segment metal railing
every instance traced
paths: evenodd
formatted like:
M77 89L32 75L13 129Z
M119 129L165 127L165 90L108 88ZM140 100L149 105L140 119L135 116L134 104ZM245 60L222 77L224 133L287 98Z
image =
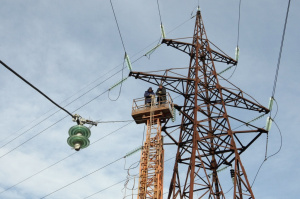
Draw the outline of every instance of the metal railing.
M132 110L132 114L149 109L150 112L150 108L164 108L162 107L169 108L171 112L173 108L173 101L169 93L165 93L167 94L164 96L157 96L159 95L153 96L151 98L151 103L146 103L146 97L134 99L133 102ZM166 99L163 99L164 98Z

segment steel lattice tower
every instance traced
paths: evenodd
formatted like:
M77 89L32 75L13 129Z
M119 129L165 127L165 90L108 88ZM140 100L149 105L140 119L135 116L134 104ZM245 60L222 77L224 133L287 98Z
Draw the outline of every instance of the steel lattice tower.
M184 104L175 106L182 114L182 120L180 125L175 125L171 126L167 123L162 127L162 131L170 138L177 147L176 159L170 185L168 198L194 198L198 195L199 198L219 199L225 197L217 171L224 165L232 166L232 176L234 188L234 194L233 198L237 199L246 198L255 198L250 185L244 168L240 156L258 137L268 131L250 124L228 114L226 108L233 107L266 113L270 111L261 105L253 99L247 96L243 91L231 84L234 88L232 89L221 86L219 82L219 76L216 71L215 66L215 62L225 63L229 65L236 65L238 62L231 58L209 41L206 34L200 11L197 11L196 20L192 43L187 43L176 40L169 39L165 39L161 42L190 55L190 61L187 76L182 75L182 72L176 72L176 68L166 70L162 73L158 72L149 73L132 71L129 75L134 77L156 85L163 83L168 90L180 94L184 97ZM251 129L234 131L229 123L233 120L243 125L251 126ZM179 129L179 139L174 138L171 134L175 129ZM254 136L249 140L239 139L244 134L250 134ZM218 50L212 50L213 46Z

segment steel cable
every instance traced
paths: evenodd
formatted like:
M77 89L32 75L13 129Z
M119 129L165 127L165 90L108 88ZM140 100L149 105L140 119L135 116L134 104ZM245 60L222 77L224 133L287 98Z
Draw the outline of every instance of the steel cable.
M279 127L275 121L273 119L273 121L277 128L279 132L280 136L280 140L281 140L280 142L280 146L278 150L274 153L271 155L270 155L264 159L259 168L252 183L251 188L255 182L256 179L258 175L260 170L265 162L270 158L276 155L281 151L282 147L283 140L282 133Z
M68 111L59 105L55 102L49 97L33 85L20 75L11 68L6 64L2 61L0 59L0 64L1 64L10 71L22 80L27 84L38 92L42 95L52 103L59 108L64 111L72 117L74 116Z
M58 189L57 189L54 191L40 198L41 199L45 198L69 186L87 177L105 168L119 161L124 158L124 157L125 156L121 157L107 164L106 165L99 168L79 178L67 184L62 187L61 187Z
M0 195L5 192L9 190L26 181L41 173L50 168L62 162L72 156L76 154L78 154L78 152L75 152L71 154L50 165L43 169L31 175L15 184L5 189L1 192L0 191ZM115 130L100 138L90 144L90 146L91 146L96 143L105 138L120 130L124 128L133 122L131 121L130 123L126 124Z
M238 14L239 12L238 17L238 29L237 33L238 31L237 36L237 49L239 49L239 45L240 31L240 25L241 11L241 0L239 2L239 6L238 10L239 10ZM238 61L237 64L234 68L233 72L232 73L227 80L229 80L234 74L238 65Z
M280 49L279 54L278 61L277 65L276 72L274 80L272 95L273 99L274 98L276 89L278 76L280 65L282 52L284 41L286 29L288 17L290 5L291 0L289 0L286 14L284 26L282 37ZM270 114L271 116L271 113Z
M93 194L86 197L83 199L89 198L99 193L112 187L117 185L118 184L119 184L129 179L126 179L128 178L125 179L114 184L109 186L110 187L107 187L97 192L93 193ZM176 157L171 157L173 158L170 158L164 161L165 162L166 162ZM133 179L132 177L131 179Z
M4 144L4 145L1 146L0 149L23 135L37 126L51 117L60 111L61 110L57 110L57 111L53 113L44 119L27 130L20 134ZM120 72L122 70L119 70L119 71L115 73L101 82L102 83L97 84L97 85L90 89L86 92L76 98L67 104L65 107L69 106L71 104L85 95L89 92L97 87ZM75 110L76 111L84 106L81 106L81 107ZM95 98L91 100L92 102ZM96 98L99 97L98 95ZM90 103L89 101L87 104ZM85 103L84 107L86 105ZM63 117L62 119L64 119Z
M125 54L126 52L126 51L124 43L120 29L118 23L115 12L113 5L111 0L110 1L111 7L113 12L115 21L118 29L119 34L122 44Z
M41 121L29 129L17 136L18 137L13 138L13 140L9 141L9 143L14 140L21 136L30 130L37 126L43 122L47 119L48 119L56 113L59 111L57 111L49 116L45 119ZM98 78L97 78L81 89L79 92L84 89L88 86L92 84L104 76L105 76L113 70L120 66L118 65L109 71L105 74ZM192 17L190 18L179 25L175 27L175 28L168 32L169 33L170 33L177 29L181 26L183 25L191 19L194 17ZM66 106L70 104L86 94L98 86L102 84L101 83L86 92L85 93L68 104ZM154 43L155 43L160 40L160 39L153 42L135 54L134 55L134 56L138 54L150 46ZM61 102L62 103L72 97L78 93L77 91L76 93L72 95L66 99ZM139 58L132 62L133 63L134 63L144 57L142 56L139 57ZM2 140L2 141L7 139L7 138L11 136L12 135L10 135L3 139ZM41 117L53 109L51 109L41 116L39 117ZM23 127L17 131L16 132L20 131L21 130L27 126L25 126ZM0 147L1 148L4 146L8 144L8 142ZM37 120L38 119L36 119L29 123L31 123ZM121 70L120 69L117 73L121 72ZM123 67L122 70L124 67L123 65ZM15 134L14 132L13 134Z

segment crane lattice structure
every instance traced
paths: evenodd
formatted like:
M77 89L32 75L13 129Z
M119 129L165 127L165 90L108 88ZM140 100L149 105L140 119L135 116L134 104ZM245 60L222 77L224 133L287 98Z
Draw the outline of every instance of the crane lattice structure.
M165 123L167 118L168 119L172 117L172 111L173 105L171 97L167 93L166 100L157 102L156 101L153 95L151 99L151 104L146 104L144 98L134 99L133 104L132 116L135 120L137 124L143 123L147 123L147 128L146 139L142 148L140 164L139 180L138 195L137 199L163 199L163 182L164 160L164 156L163 139L161 135L161 123Z
M169 190L168 199L181 198L202 198L217 199L226 198L221 185L220 177L217 171L223 166L232 166L231 175L233 182L233 198L237 199L246 198L255 198L248 180L247 175L241 160L240 155L259 137L265 133L269 133L265 129L257 127L227 113L227 108L232 107L255 111L259 112L268 113L269 110L247 95L240 89L231 84L235 88L229 88L221 86L215 67L215 62L224 63L231 66L237 65L237 61L227 55L208 40L205 30L200 10L198 9L196 16L196 21L192 43L188 43L173 39L163 39L162 43L166 44L185 53L190 56L190 60L187 75L183 75L183 72L176 72L180 69L173 68L162 72L160 71L148 73L131 71L129 75L158 86L162 81L167 90L180 94L184 97L184 104L175 106L182 114L181 124L177 125L168 125L168 120L162 127L162 131L171 139L173 144L177 145L177 151L176 158ZM230 121L249 127L245 130L233 130ZM179 128L179 139L174 138L171 133ZM245 134L253 136L250 139L242 139Z

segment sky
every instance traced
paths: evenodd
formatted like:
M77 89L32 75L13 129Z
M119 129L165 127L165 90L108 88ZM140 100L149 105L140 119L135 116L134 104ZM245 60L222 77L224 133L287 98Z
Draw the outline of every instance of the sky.
M143 96L144 91L152 85L130 77L122 84L122 88L117 87L106 93L110 87L128 75L129 71L125 68L122 75L124 52L111 6L109 1L51 0L2 0L0 10L0 59L70 112L79 114L84 118L102 122L91 128L91 146L76 153L67 143L69 128L75 124L70 117L6 69L0 67L0 129L0 198L9 199L22 199L47 198L52 199L73 198L123 198L127 195L131 198L131 190L125 191L124 184L129 176L128 188L137 187L137 178L132 177L138 173L138 167L131 169L128 176L128 168L135 167L140 158L140 151L124 159L125 155L141 145L143 140L144 125L131 122L132 100ZM300 100L299 77L300 70L297 61L300 51L299 1L292 1L290 9L275 96L279 109L274 105L275 121L282 133L282 146L279 153L271 157L263 164L252 188L256 198L272 199L297 198L299 185L300 172L298 164L300 135L297 126L300 122L298 101ZM242 1L241 8L239 48L240 52L239 64L230 81L267 107L272 92L273 84L288 1L273 0L257 1ZM112 0L126 51L130 57L134 71L147 71L188 66L189 58L175 49L162 45L148 58L143 55L158 43L160 38L160 21L156 1L142 0ZM200 6L208 39L233 58L237 41L239 0L211 1L199 0ZM192 37L195 19L190 17L195 14L198 1L163 0L159 2L162 20L168 39ZM261 164L264 160L266 151L266 136L262 135L241 157L251 184ZM164 193L167 193L174 164L174 148L165 146L165 161ZM281 147L281 136L274 122L268 137L268 155L274 154ZM262 128L265 124L266 116L254 123ZM243 112L242 117L252 118L258 115ZM234 70L230 70L222 75L227 79ZM226 66L218 65L217 71L225 70ZM229 190L231 185L224 184L223 191ZM128 122L105 123L105 121L128 121ZM229 191L225 198L232 198L232 192ZM221 172L229 176L229 169ZM178 98L175 102L182 103L182 99ZM176 122L181 122L178 114ZM172 97L178 96L171 92Z

